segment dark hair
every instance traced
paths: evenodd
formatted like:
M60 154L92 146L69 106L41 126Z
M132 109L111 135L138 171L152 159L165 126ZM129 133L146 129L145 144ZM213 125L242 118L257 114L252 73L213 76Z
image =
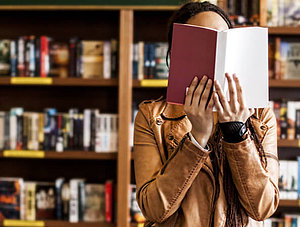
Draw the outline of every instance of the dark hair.
M183 5L179 10L175 11L175 12L170 19L168 27L169 27L168 32L168 49L166 57L166 61L168 66L169 66L168 61L171 51L172 42L173 28L173 24L176 23L185 23L192 17L202 12L212 11L220 15L224 20L227 24L229 28L232 28L233 26L229 18L223 10L219 7L206 1L204 2L189 2Z
M225 227L240 227L247 226L248 222L248 215L244 208L239 200L238 192L233 181L232 176L227 158L225 153L222 148L222 133L218 124L217 125L216 130L213 137L211 142L211 146L213 149L212 153L212 157L214 165L214 176L216 183L216 196L215 194L213 209L214 209L216 205L216 201L219 196L220 190L220 186L219 177L221 173L221 166L223 166L223 183L227 206L226 220ZM224 20L227 24L229 28L232 28L233 26L229 18L223 10L217 6L206 1L204 2L190 2L183 5L180 9L176 11L170 19L169 25L168 36L168 50L166 58L167 66L168 64L168 57L170 56L171 52L173 29L173 23L185 23L192 17L202 12L212 11L220 15ZM258 138L255 130L249 117L246 124L252 135L256 146L260 155L262 164L266 167L267 163L264 150L262 145Z

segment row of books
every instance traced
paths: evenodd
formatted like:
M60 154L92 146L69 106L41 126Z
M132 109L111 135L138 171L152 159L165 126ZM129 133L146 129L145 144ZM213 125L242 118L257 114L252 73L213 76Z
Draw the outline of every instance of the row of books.
M80 40L77 38L71 38L69 43L56 42L53 38L46 36L37 37L33 36L21 36L18 40L0 39L0 75L5 76L21 77L25 76L32 77L59 77L64 78L69 77L88 78L105 79L116 78L118 70L118 43L115 39L103 41L101 40Z
M287 0L267 0L267 25L270 26L299 26L300 24L300 3L299 1Z
M168 68L166 64L166 58L168 47L168 43L163 42L151 43L141 41L137 43L134 43L132 47L133 59L133 79L140 79L138 80L147 79L168 79Z
M47 182L25 181L21 178L2 178L0 180L0 220L8 219L27 220L31 221L40 220L64 220L74 223L83 221L86 222L106 222L111 223L115 221L116 204L116 194L115 185L112 180L108 180L103 184L88 183L83 179L79 179L75 178L68 181L63 178L59 178L54 182ZM137 203L136 196L136 185L131 184L129 188L129 201L130 215L129 220L133 222L143 223L145 220Z
M79 150L101 152L116 152L118 139L118 114L102 114L96 109L85 109L81 114L78 109L70 109L68 113L59 113L56 109L52 108L44 109L43 113L31 112L24 112L24 108L13 108L8 112L0 111L0 149L9 150L48 150L60 152L70 150Z
M276 37L274 42L269 42L269 72L270 78L275 79L300 79L300 42L288 42L283 40L279 37Z
M296 139L300 139L300 101L292 101L280 100L278 101L270 101L270 105L272 109L273 108L275 115L277 123L277 137L281 139L287 139L291 140Z
M72 179L68 182L64 178L60 178L53 182L43 182L25 181L21 178L0 178L0 220L6 219L35 220L66 220L72 222L84 221L87 222L113 222L114 204L114 185L112 181L108 181L103 184L93 184L87 183L82 179Z
M259 8L260 8L259 4L259 0L227 0L227 4L228 12L232 21L235 25L258 25L259 23Z
M299 185L300 181L299 182L300 173L299 175L300 165L300 157L298 157L297 161L295 160L279 160L280 169L279 180L278 187L279 185L280 195L280 199L291 200L297 200L300 196L300 189Z
M294 214L285 214L283 218L270 218L264 221L264 227L300 227L300 215Z

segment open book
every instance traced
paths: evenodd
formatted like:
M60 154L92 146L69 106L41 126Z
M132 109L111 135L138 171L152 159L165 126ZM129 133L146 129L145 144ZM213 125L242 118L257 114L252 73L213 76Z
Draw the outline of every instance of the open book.
M213 29L192 25L175 23L173 26L173 35L170 64L169 78L167 92L167 102L175 104L183 104L185 99L186 89L196 75L200 79L205 75L213 80L218 80L228 98L228 86L225 74L227 72L231 75L235 72L240 81L248 108L258 108L267 107L269 99L268 88L268 32L267 28L255 27L247 27L230 29L223 31L218 31Z

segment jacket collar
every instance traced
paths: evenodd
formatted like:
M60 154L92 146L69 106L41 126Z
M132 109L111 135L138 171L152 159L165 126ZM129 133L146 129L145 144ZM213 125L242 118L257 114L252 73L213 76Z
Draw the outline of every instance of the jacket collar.
M182 105L178 105L166 103L166 105L161 114L161 116L163 119L176 120L184 118L186 115L186 113L184 111L184 106Z

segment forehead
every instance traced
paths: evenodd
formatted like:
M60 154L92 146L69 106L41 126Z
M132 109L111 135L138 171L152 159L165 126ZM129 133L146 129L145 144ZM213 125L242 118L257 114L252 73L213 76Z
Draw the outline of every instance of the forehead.
M203 12L199 13L192 17L187 21L187 25L188 24L200 26L211 28L222 31L223 30L225 30L229 28L226 22L225 21L219 14L212 11L206 11L208 12Z

